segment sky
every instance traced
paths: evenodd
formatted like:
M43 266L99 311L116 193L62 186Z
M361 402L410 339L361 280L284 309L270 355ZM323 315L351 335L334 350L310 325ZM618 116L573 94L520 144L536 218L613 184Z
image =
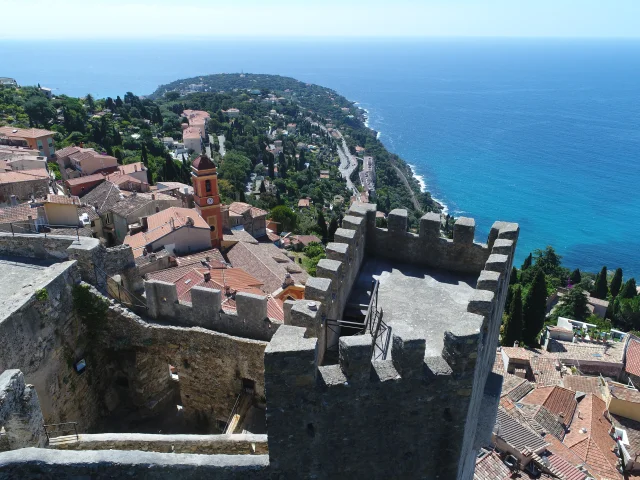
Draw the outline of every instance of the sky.
M55 0L0 0L0 11L5 19L26 18L25 5L32 12L40 12L28 28L23 21L4 21L0 30L0 39L105 39L230 36L285 37L590 37L598 38L640 37L640 0L295 0Z

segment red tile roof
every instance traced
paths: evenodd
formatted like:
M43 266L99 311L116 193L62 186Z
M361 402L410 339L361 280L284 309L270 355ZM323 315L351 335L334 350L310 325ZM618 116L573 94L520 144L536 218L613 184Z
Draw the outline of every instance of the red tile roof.
M588 465L588 470L603 479L623 479L622 475L617 471L618 456L612 451L616 443L609 434L612 425L606 417L607 408L605 403L595 395L589 393L579 404L571 429L565 438L564 443L569 448Z
M46 199L47 203L63 204L70 205L77 205L77 206L81 205L80 199L76 196L66 196L62 195L48 194Z
M583 460L578 457L567 447L552 435L547 435L543 438L548 442L547 453L543 456L548 460L550 470L562 480L584 480L588 475L580 470L576 467L583 464Z
M300 199L298 203L298 207L302 208L303 207L309 207L310 205L310 199L306 198L304 199Z
M201 138L201 132L199 128L193 127L189 127L183 130L183 139L197 139Z
M612 384L611 382L607 382L609 390L611 394L614 398L633 403L640 403L640 392L634 389Z
M511 472L509 468L505 465L496 452L491 452L476 461L476 465L474 475L474 480L502 480L510 478Z
M558 360L553 358L536 356L532 356L530 361L531 367L535 380L537 386L543 386L562 385L562 378L560 368L560 364Z
M197 170L208 170L215 169L216 167L212 160L206 155L200 155L192 162L192 167ZM188 128L185 132L185 137L190 138L186 135ZM196 129L198 133L197 133L199 138L199 130Z
M99 173L97 174L93 174L86 176L82 177L78 177L66 180L65 179L65 183L69 186L74 186L83 185L87 183L91 183L97 181L105 180L105 176Z
M37 209L31 208L29 204L22 204L3 208L0 209L0 224L4 224L13 222L17 222L28 221L28 217L31 216L33 220L38 217L37 213Z
M117 169L121 174L126 175L134 173L140 171L146 171L146 168L142 162L137 162L133 163L124 165L118 165Z
M33 139L40 138L44 136L53 136L55 132L50 131L42 129L31 128L29 129L25 129L8 126L3 126L5 127L0 127L0 135L5 135L11 138L16 138Z
M119 172L107 176L107 180L108 180L117 185L120 186L130 183L139 184L147 183L140 180L128 174L123 174Z
M545 407L553 414L563 416L563 422L566 426L570 425L576 409L577 403L575 399L575 392L559 386L538 387L519 401L522 403L532 405L541 405Z
M563 378L563 386L575 392L591 393L596 395L602 399L602 393L600 387L600 377L592 377L577 375L568 375Z
M49 180L49 175L46 169L34 169L32 170L8 171L4 172L0 172L0 184L6 184L22 182Z
M630 336L628 343L626 352L625 371L630 374L640 376L640 340L634 336Z

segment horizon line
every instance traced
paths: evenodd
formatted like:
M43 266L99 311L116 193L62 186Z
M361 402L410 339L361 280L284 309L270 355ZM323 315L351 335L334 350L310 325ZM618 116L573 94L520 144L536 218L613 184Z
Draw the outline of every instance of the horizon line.
M249 40L258 39L289 40L293 39L302 40L432 40L463 40L468 39L493 40L640 40L640 34L633 36L602 36L580 35L542 35L538 36L488 35L276 35L222 35L210 34L212 35L184 35L142 36L120 37L116 38L110 37L85 37L75 36L61 37L57 36L49 37L5 37L0 34L0 40L22 42L59 41L74 41L82 38L84 42L99 41L105 41L111 43L148 40L173 42L179 39L189 40L198 39L227 39L235 41L245 39Z

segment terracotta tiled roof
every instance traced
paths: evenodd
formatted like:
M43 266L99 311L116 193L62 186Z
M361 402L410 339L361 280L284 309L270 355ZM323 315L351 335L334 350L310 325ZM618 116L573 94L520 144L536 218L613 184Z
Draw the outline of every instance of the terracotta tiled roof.
M562 385L562 378L560 369L560 365L557 359L546 357L532 356L530 361L532 370L537 386L541 386Z
M78 208L78 214L79 216L85 213L86 213L90 221L91 220L95 220L99 219L99 217L95 210L91 207L87 206L82 206Z
M510 360L514 360L529 361L532 355L541 355L545 356L546 352L542 350L536 349L532 349L521 347L501 347L501 351L503 351Z
M640 340L633 336L630 336L628 343L626 352L625 369L626 372L633 375L640 376Z
M242 292L265 296L260 288L262 283L242 269L236 268L210 269L195 265L188 265L151 273L147 275L147 279L167 281L176 285L179 300L186 302L191 302L191 289L196 286L219 290L223 292L222 306L223 310L233 311L237 309L234 296L224 294L227 286L233 292ZM267 303L267 317L281 321L285 320L282 308L276 300L268 296ZM210 281L205 281L204 273L210 273Z
M28 221L28 216L31 216L34 220L38 217L37 213L37 209L31 208L29 204L22 204L3 208L0 209L0 224L4 224L13 222L17 222Z
M192 162L192 167L197 170L208 170L215 169L216 167L212 160L206 155L200 155ZM187 137L187 130L191 130L187 128L184 132L185 137ZM199 130L196 129L198 137L199 137Z
M187 127L187 128L183 130L183 139L197 139L201 138L201 132L199 128L195 127ZM201 167L195 167L198 169L204 169ZM212 168L214 167L209 167Z
M242 215L252 208L253 207L249 204L242 202L232 202L228 207L229 211L237 214L238 215Z
M602 393L600 387L600 377L592 377L577 375L568 375L563 378L563 386L575 392L591 393L596 395L602 399Z
M491 452L476 461L476 465L474 473L474 480L503 480L509 478L511 473L510 469L507 467L496 452Z
M6 135L7 137L14 138L36 139L45 136L53 136L55 132L49 131L48 130L32 128L28 129L17 128L9 126L0 127L0 134Z
M298 207L302 208L303 207L309 207L310 205L310 200L308 199L300 199L298 203Z
M76 186L103 180L105 179L105 175L99 174L94 174L82 177L73 178L71 179L65 180L65 183L70 186Z
M81 204L80 199L76 196L66 196L62 195L48 194L46 201L49 203L62 204L71 205L75 205L79 206Z
M577 403L575 399L575 392L559 386L550 386L537 388L521 400L521 403L531 405L540 405L544 406L552 413L556 415L562 415L564 425L570 425L576 409Z
M640 403L640 392L634 389L612 384L611 382L607 382L608 387L611 394L614 398L622 400L633 403Z
M195 264L199 264L209 258L209 263L213 263L222 264L225 262L224 258L221 253L218 249L212 249L204 251L198 253L181 256L176 258L176 261L179 266L183 266Z
M569 448L587 464L590 471L604 479L623 479L622 475L615 469L619 458L612 451L616 443L609 434L611 424L605 416L607 410L606 405L603 401L593 394L588 394L580 403L570 431L565 438L564 443Z
M174 197L160 193L138 193L134 195L133 194L126 197L111 207L111 211L123 217L126 217L134 213L146 205L153 202L162 200L171 201L174 203L179 203Z
M317 243L321 243L321 241L317 236L313 235L298 235L294 237L294 238L303 245L306 246L310 243L316 242Z
M554 356L562 361L583 361L613 363L619 363L621 367L624 350L624 342L608 342L604 343L598 342L589 342L587 341L574 343L569 341L562 341L555 339L550 339L548 345L550 355Z
M640 422L615 414L610 414L610 417L614 426L625 430L630 444L626 448L631 457L634 458L636 454L640 454Z
M49 180L49 175L46 169L34 169L32 170L8 171L4 172L0 172L0 184L7 184L21 182Z
M193 228L199 228L209 230L209 225L199 216L195 210L184 208L172 207L168 209L147 217L148 227L147 231L125 236L123 243L131 246L135 258L143 255L145 246L162 238L174 231L176 229L186 225L190 217L193 221Z
M266 293L272 293L281 287L286 275L290 273L295 282L299 284L305 284L308 277L308 274L292 261L279 249L274 245L270 243L255 244L239 242L228 251L227 256L233 266L242 268L263 282Z
M80 147L74 146L67 146L55 152L56 157L60 159L61 158L67 157L82 150Z
M534 454L533 458L539 463L545 466L554 474L554 478L561 480L586 480L587 474L581 471L573 464L558 454L555 454L550 451L550 446L548 446L547 451L538 457ZM560 442L551 435L548 435L544 437L549 444L556 443L562 446L562 448L570 452L568 448L564 447ZM577 465L582 463L580 460Z
M146 171L146 168L142 162L137 162L133 163L124 165L118 165L118 170L121 174L125 175L129 175L136 172L141 171Z

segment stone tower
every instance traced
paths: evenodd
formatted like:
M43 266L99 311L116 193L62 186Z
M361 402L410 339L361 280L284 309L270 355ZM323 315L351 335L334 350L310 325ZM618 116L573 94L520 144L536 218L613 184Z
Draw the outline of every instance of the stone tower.
M192 165L192 182L194 190L194 197L195 209L210 227L210 231L212 247L216 248L220 248L223 235L223 226L220 199L218 191L216 166L210 158L205 155L200 155L194 161Z

